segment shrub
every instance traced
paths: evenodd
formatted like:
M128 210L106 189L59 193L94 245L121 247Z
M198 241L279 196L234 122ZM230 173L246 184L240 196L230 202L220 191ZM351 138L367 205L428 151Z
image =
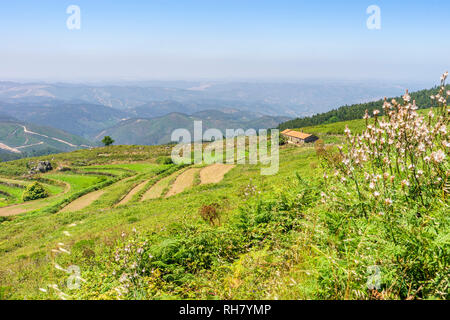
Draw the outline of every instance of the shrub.
M167 157L163 156L162 157L158 157L156 161L157 163L162 165L173 164L172 158L171 157Z
M34 183L28 186L24 192L22 197L24 201L28 201L45 198L49 196L49 194L47 190L38 182L34 182Z
M214 226L217 221L218 225L220 222L220 218L219 214L217 210L218 206L218 204L212 204L210 205L205 205L201 207L199 211L200 215L204 221L209 222L211 226Z
M279 138L279 145L281 146L287 144L287 139L284 135L280 135Z

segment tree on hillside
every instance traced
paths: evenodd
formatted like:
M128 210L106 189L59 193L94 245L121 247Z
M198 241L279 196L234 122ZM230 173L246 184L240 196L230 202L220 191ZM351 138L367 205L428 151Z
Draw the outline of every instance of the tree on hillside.
M102 141L102 143L106 146L112 145L114 142L114 140L109 136L105 136Z
M34 183L28 186L22 196L24 202L25 201L30 201L39 199L46 198L49 196L49 192L39 183L38 182L34 182Z
M342 106L337 109L334 109L324 113L321 113L308 117L292 119L280 124L277 128L281 130L296 128L300 128L343 121L347 121L357 119L362 119L367 109L370 115L375 110L379 110L383 114L383 109L384 99L379 99L381 100L364 103ZM430 97L436 95L441 88L440 86L430 89L426 89L411 93L411 101L415 100L420 109L428 108L434 106L436 102ZM445 90L450 90L450 85L446 85ZM396 101L400 101L402 97L396 97ZM388 101L393 100L390 97Z

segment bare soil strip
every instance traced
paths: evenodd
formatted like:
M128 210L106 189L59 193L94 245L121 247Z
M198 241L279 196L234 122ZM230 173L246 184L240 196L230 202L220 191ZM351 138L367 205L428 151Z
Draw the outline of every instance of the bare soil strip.
M223 164L213 164L209 166L204 168L200 171L200 176L201 184L219 183L219 182L223 180L225 174L235 167L235 165Z
M115 206L119 206L127 204L133 197L136 194L142 190L148 182L147 180L146 180L136 186Z
M105 192L104 190L97 190L99 191L92 192L81 197L72 202L62 209L60 212L73 212L81 210L85 208L101 197Z
M17 215L31 210L30 209L28 206L26 207L23 205L15 205L17 206L13 206L0 208L0 216L4 217Z
M143 196L141 200L142 201L144 201L161 197L163 191L168 187L170 183L174 178L180 174L179 170L175 172L169 176L164 178L159 181L148 190Z
M8 146L8 145L1 143L0 144L0 149L2 149L10 152L17 153L21 153L21 151L16 148Z
M195 168L191 168L179 175L173 184L171 188L165 197L167 198L182 192L187 188L193 186L194 180L196 174L200 169Z
M0 176L0 182L9 183L17 185L21 185L25 187L31 183L30 181L18 180L6 178L1 178Z

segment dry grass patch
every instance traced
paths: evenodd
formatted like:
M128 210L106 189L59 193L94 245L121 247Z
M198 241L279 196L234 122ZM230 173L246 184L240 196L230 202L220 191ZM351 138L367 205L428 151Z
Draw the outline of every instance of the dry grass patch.
M191 168L179 175L173 184L170 190L165 197L169 197L177 194L182 192L186 189L193 186L194 182L195 176L200 169L196 168Z
M141 200L142 201L144 201L161 197L163 193L163 191L167 189L172 181L181 173L178 171L176 172L175 172L169 176L164 178L159 181L148 190L143 196Z
M143 181L143 182L134 187L116 206L119 206L127 204L129 202L130 202L134 195L141 191L145 186L148 182L149 181Z
M61 210L60 212L75 212L83 209L90 205L95 201L101 197L105 192L104 190L97 190L99 191L92 192L84 196L83 196L72 202Z
M235 167L235 165L223 164L213 164L209 166L204 168L200 171L200 178L201 184L219 183L219 182L223 180L225 174Z

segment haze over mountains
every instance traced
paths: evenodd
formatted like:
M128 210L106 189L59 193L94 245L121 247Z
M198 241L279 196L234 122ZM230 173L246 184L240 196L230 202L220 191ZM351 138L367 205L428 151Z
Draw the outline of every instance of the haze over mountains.
M150 81L146 82L113 85L61 84L0 82L0 119L2 127L0 141L3 145L2 152L11 154L11 148L22 147L27 150L22 156L35 155L73 150L71 146L82 147L98 145L103 136L109 135L119 144L160 144L170 142L170 133L177 128L192 129L194 120L203 120L205 130L209 128L228 129L252 129L273 128L290 118L307 116L326 111L341 105L375 100L387 94L397 95L405 91L403 86L382 84L347 82L291 82L293 83L194 81ZM23 124L34 125L40 136L18 130ZM20 139L12 139L12 133L22 135ZM64 140L70 144L56 143L55 139Z
M294 83L280 82L275 83L263 82L214 82L174 81L162 82L154 81L131 85L100 86L76 84L51 84L39 83L23 84L11 82L0 82L0 101L9 102L41 102L58 100L74 103L80 102L107 106L121 110L129 110L146 105L155 112L152 116L159 116L163 115L158 109L162 107L165 113L181 111L176 109L182 104L184 113L190 114L201 110L231 108L247 111L251 111L269 115L284 116L303 116L325 111L343 104L358 103L377 99L385 95L396 95L402 92L406 87L379 83L337 82L298 82Z

